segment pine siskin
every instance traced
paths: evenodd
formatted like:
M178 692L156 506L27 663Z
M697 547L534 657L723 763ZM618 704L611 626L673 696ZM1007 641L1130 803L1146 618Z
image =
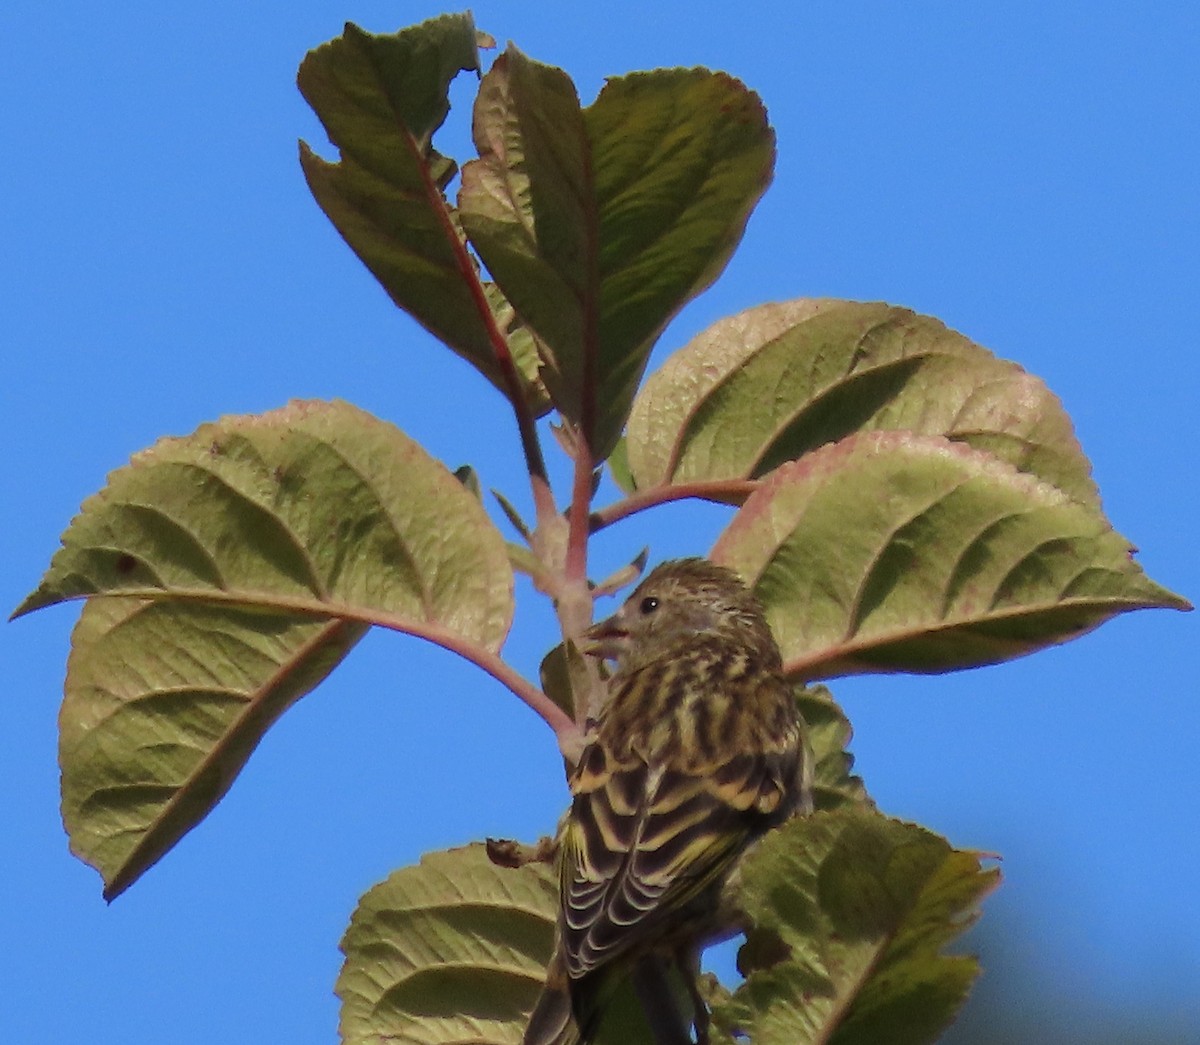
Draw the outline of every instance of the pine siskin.
M733 572L698 558L664 562L644 579L616 614L585 632L584 651L616 662L605 703L569 784L574 798L559 832L560 914L556 950L524 1038L525 1045L560 1045L593 1038L608 994L625 975L643 976L640 997L653 1023L652 1001L666 999L664 968L672 960L687 977L681 956L693 957L701 937L712 929L720 889L738 857L765 831L812 804L803 732L792 690L782 677L780 655L759 603ZM656 1025L658 1040L690 1041L672 1004L675 1030ZM692 987L698 1037L703 1039L706 1014Z

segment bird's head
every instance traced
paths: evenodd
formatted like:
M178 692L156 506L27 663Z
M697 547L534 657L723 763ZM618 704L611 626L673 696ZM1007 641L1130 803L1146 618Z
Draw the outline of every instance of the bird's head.
M615 614L585 631L581 648L589 655L616 661L618 670L628 670L661 657L697 641L716 638L775 657L779 655L760 603L734 572L699 557L665 561L646 576Z

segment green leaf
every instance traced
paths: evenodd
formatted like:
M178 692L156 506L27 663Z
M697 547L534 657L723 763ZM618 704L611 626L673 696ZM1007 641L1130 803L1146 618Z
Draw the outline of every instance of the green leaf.
M804 680L867 671L937 672L1001 661L1076 637L1120 612L1149 607L1189 608L1189 603L1151 581L1132 559L1133 550L1099 512L988 454L940 438L896 432L855 434L774 471L745 503L712 550L712 558L741 572L764 603L790 673Z
M547 358L547 353L541 341L518 314L496 284L485 281L483 288L486 301L496 327L505 340L523 385L523 395L534 415L540 418L551 410L550 396L542 378L543 358Z
M453 474L478 501L482 502L482 490L478 475L473 466L467 464L454 469Z
M89 598L73 634L60 723L60 764L62 771L62 813L73 853L101 872L108 901L123 892L207 814L224 795L266 731L284 711L326 677L365 632L366 625L221 606L146 601L124 598Z
M727 1003L714 1006L714 1024L725 1036L746 1035L757 1045L877 1045L917 1045L934 1041L953 1018L979 969L975 958L943 955L942 949L977 917L977 904L998 882L998 871L982 869L979 854L954 850L942 839L918 827L861 810L845 809L798 819L769 834L741 865L736 899L752 923L738 962L747 978Z
M542 376L557 406L575 421L580 419L582 369L578 363L587 338L587 302L595 296L593 199L588 179L588 147L577 95L570 79L561 69L535 62L510 45L483 78L474 111L473 134L481 158L464 165L458 208L464 229L501 289L539 339L543 352Z
M497 289L483 285L443 191L456 166L432 148L432 137L449 113L448 85L460 71L479 71L475 29L470 14L442 16L392 35L372 35L349 23L342 36L310 52L300 67L297 84L341 154L339 163L326 162L301 141L299 158L312 193L335 227L400 308L474 365L507 396L510 392L497 359L498 347L511 353L523 384L522 393L537 413L547 409L546 395L537 378L538 362L535 345Z
M456 647L500 648L511 620L513 579L504 543L471 490L395 428L343 403L298 402L264 415L225 418L187 437L164 439L109 477L108 487L83 504L40 586L17 611L23 613L70 598L90 597L74 636L62 715L63 814L74 852L102 872L108 898L118 895L213 808L277 717L331 671L372 622Z
M557 887L552 866L533 862L518 868L500 868L489 862L482 844L426 855L418 866L398 870L363 896L342 942L345 961L335 989L342 1000L340 1029L343 1042L353 1045L391 1041L416 1042L471 1042L480 1045L513 1045L521 1041L523 1028L541 987L553 944L557 911Z
M440 638L451 636L497 651L511 623L513 578L503 540L470 490L397 428L347 404L299 401L262 415L233 416L202 426L191 436L163 439L110 476L106 489L88 500L63 536L63 542L39 588L17 609L19 614L74 597L115 594L260 607L277 614L350 619Z
M596 460L606 458L617 442L652 346L674 314L718 276L741 236L748 216L770 180L774 155L773 136L758 98L733 78L704 70L659 70L610 80L593 105L581 111L573 84L562 70L536 63L510 47L485 76L475 110L474 131L481 159L465 166L459 202L463 226L497 283L542 342L545 381L559 410L582 428Z
M617 443L607 461L609 472L614 483L625 495L632 494L636 489L636 482L629 467L627 456L627 442L623 437Z
M529 861L518 867L497 866L488 859L485 845L476 844L424 856L418 866L398 870L363 896L340 946L346 958L335 988L342 1001L340 1032L345 1045L374 1045L381 1041L424 1043L470 1042L474 1045L515 1045L521 1041L529 1015L540 991L553 946L558 909L558 887L553 864ZM597 1045L653 1045L653 1039L628 981L612 986L596 1038Z
M666 361L648 380L635 401L627 431L628 466L637 488L690 482L759 478L783 463L856 432L889 429L945 436L991 454L1056 486L1085 505L1100 507L1088 464L1058 399L1036 378L928 317L895 306L824 299L800 300L760 306L719 321Z
M718 277L740 241L750 214L773 178L774 135L759 97L735 78L703 69L668 69L610 79L593 105L585 111L599 212L600 329L598 367L597 457L606 457L621 434L651 349L674 314Z
M573 642L568 641L557 645L546 654L541 663L539 671L540 682L543 690L568 716L575 718L577 708L586 697L591 687L591 678L583 656Z
M835 809L847 805L870 805L871 801L866 792L862 779L852 773L854 758L847 750L852 736L851 726L843 711L836 703L827 687L821 685L808 688L799 688L796 693L797 703L806 727L808 745L814 761L814 805L817 810Z

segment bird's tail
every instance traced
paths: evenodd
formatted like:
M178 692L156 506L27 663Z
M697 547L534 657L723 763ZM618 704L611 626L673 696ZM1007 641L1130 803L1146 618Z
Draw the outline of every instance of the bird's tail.
M547 981L531 1015L522 1045L592 1045L599 1040L607 1042L627 1040L631 1034L641 1040L644 1028L651 1030L655 1041L675 1045L693 1045L689 1031L691 1024L680 1009L676 983L669 979L671 967L661 965L661 956L653 955L639 961L631 978L628 968L596 972L571 982L555 961L547 972Z
M523 1040L523 1045L578 1045L581 1041L579 1029L574 1017L568 978L561 962L556 956L550 964L545 985L531 1015Z
M637 962L631 978L628 969L603 970L570 982L560 957L556 956L549 965L545 984L532 1012L523 1040L523 1045L592 1045L599 1035L602 1023L615 1001L619 1020L616 1032L611 1026L605 1030L605 1040L620 1040L621 1032L627 1030L631 1012L635 1028L641 1025L640 1011L648 1021L656 1041L678 1045L692 1045L690 1030L695 1015L679 975L683 971L659 955L648 955Z

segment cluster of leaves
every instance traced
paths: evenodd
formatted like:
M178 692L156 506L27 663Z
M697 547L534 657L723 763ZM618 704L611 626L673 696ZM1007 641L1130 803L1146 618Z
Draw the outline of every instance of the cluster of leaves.
M718 1040L832 1041L930 1041L953 1015L976 969L941 949L970 919L996 873L923 829L881 817L850 770L848 725L818 680L855 672L948 670L1001 661L1078 635L1131 608L1188 606L1145 576L1107 520L1066 414L1041 382L931 319L889 305L810 299L752 308L703 332L642 384L649 353L672 316L723 269L773 171L773 136L758 98L731 77L695 68L616 77L584 108L566 74L508 47L482 76L472 123L478 157L463 166L455 205L446 194L459 168L432 147L455 75L479 70L479 38L469 16L458 14L382 37L354 28L306 56L298 83L341 155L332 163L301 144L301 164L317 202L394 301L484 375L512 405L537 517L528 525L502 497L499 502L523 543L508 542L486 512L472 475L455 475L392 425L344 403L297 402L263 415L225 418L144 450L83 505L41 583L17 613L72 599L87 600L73 636L61 722L63 814L74 852L101 871L108 899L126 889L217 804L274 720L331 672L371 625L419 636L469 658L544 717L569 760L598 687L593 669L559 651L536 686L500 656L513 613L513 568L526 571L554 601L566 640L590 623L593 600L637 571L597 584L586 573L589 536L637 512L684 497L720 501L738 509L709 555L739 571L764 602L818 753L818 813L775 832L744 863L731 887L748 929L739 989L710 988ZM518 1042L551 948L555 906L553 875L542 862L501 868L478 846L429 856L366 894L343 942L344 1040ZM538 420L552 410L575 476L561 505L547 479ZM606 463L621 495L596 508L597 473ZM639 1027L608 1034L646 1040Z

